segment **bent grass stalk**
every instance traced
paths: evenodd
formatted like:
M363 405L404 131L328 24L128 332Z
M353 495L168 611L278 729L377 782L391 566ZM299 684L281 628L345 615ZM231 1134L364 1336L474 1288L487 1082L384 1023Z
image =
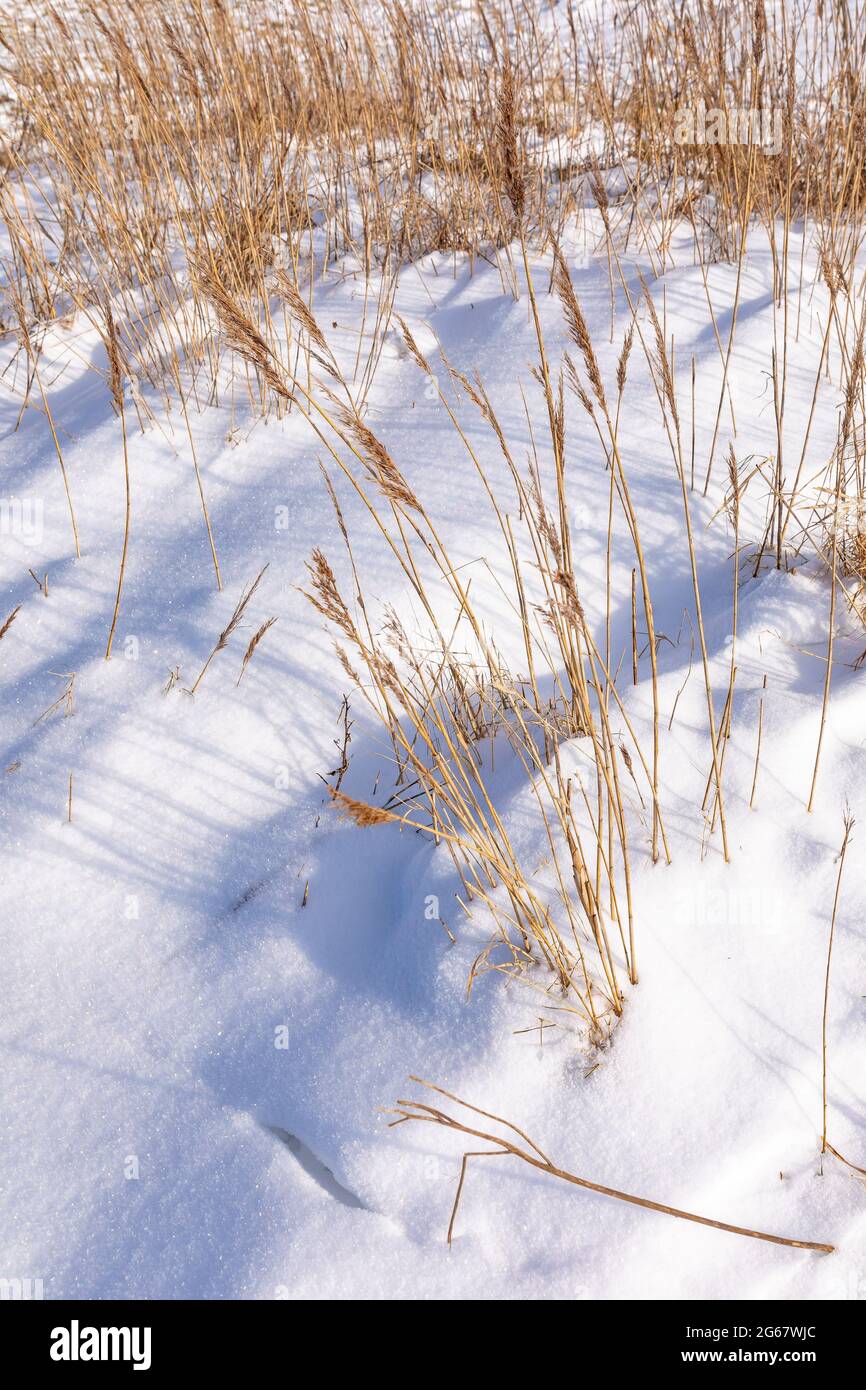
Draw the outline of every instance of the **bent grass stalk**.
M388 1126L394 1127L407 1122L430 1123L490 1144L492 1148L480 1152L492 1156L511 1156L548 1175L595 1193L652 1211L692 1222L721 1231L786 1247L824 1253L834 1253L834 1245L780 1236L706 1217L600 1184L578 1176L554 1164L532 1139L511 1122L462 1100L455 1095L417 1076L410 1076L410 1080L446 1098L463 1109L490 1119L522 1140L523 1145L517 1143L509 1136L478 1129L436 1106L413 1100L397 1100L395 1107L386 1113L398 1116ZM462 1194L468 1158L481 1155L471 1151L463 1155L457 1192L449 1223L447 1241L451 1245L458 1206Z

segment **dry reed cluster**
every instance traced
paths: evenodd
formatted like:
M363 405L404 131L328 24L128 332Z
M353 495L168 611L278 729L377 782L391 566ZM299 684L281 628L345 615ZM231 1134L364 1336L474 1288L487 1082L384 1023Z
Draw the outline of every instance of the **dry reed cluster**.
M334 795L359 824L397 822L426 831L453 856L467 912L482 903L495 921L495 937L474 968L514 971L547 991L552 980L597 1038L622 1010L624 980L638 980L630 859L644 806L651 858L669 857L661 798L664 752L651 581L619 425L634 354L650 374L681 495L706 705L705 844L714 833L729 858L723 770L733 720L740 574L817 553L831 575L825 693L809 803L813 805L831 685L839 601L863 616L864 302L855 268L863 237L866 91L861 60L866 20L843 0L779 6L754 0L618 7L616 17L564 5L564 22L552 25L544 7L496 0L472 10L428 0L392 5L304 0L133 0L122 9L94 0L75 10L5 11L0 18L0 68L5 86L0 197L8 234L0 325L18 337L22 410L38 402L50 430L68 501L73 548L81 553L73 491L39 367L47 338L73 315L97 329L106 349L106 382L120 425L126 515L106 657L112 652L134 519L127 430L161 408L181 415L188 437L217 586L223 580L190 418L216 400L239 412L300 411L317 438L353 581L347 596L321 548L311 558L308 597L334 629L344 669L386 728L395 761L395 794L383 808ZM546 428L527 464L518 462L483 383L438 354L435 371L401 320L405 349L431 383L485 497L506 557L521 669L509 670L423 500L368 419L366 402L390 324L400 265L434 250L493 262L505 293L527 296L538 350L532 377ZM701 269L722 373L710 449L698 467L663 309L624 269L636 256L653 277L672 266L683 230ZM758 233L771 244L775 288L770 380L777 445L773 458L743 463L723 439L737 428L729 377L748 238ZM568 396L589 415L610 488L606 624L593 633L578 591L569 516ZM733 539L732 657L725 691L712 688L692 519L695 492L707 493L715 477ZM618 507L633 550L631 679L640 679L638 629L645 630L653 731L644 750L629 720L611 650L611 530ZM609 266L612 334L618 294L628 309L614 379L606 380L560 245L577 225ZM490 748L505 741L523 767L550 849L550 881L538 882L509 839L491 787ZM371 613L335 480L367 510L425 628L423 639L393 613ZM338 259L363 277L363 316L352 370L339 366L315 309L316 280ZM818 293L828 305L806 429L794 453L785 425L789 354L806 298ZM697 106L778 112L782 145L677 143L676 111ZM808 446L818 394L832 359L845 386L836 450L816 474ZM561 362L550 360L529 256L547 251L569 343ZM708 267L722 258L737 266L733 313L723 335L709 294ZM798 221L820 241L820 283L810 284L790 245ZM767 495L763 534L742 535L741 500L747 488ZM248 590L193 688L243 612ZM482 448L465 412L487 431ZM268 625L248 645L243 671Z

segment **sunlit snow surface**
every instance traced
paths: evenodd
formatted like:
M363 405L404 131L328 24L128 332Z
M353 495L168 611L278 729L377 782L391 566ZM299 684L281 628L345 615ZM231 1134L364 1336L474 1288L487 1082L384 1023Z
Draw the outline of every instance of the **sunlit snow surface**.
M299 592L311 546L321 544L344 581L348 566L316 461L323 451L301 418L257 424L227 398L192 418L226 589L217 595L182 416L131 436L132 540L113 660L103 662L123 530L123 462L97 337L82 318L50 338L42 370L76 501L83 555L77 562L46 417L20 408L21 364L0 393L2 495L36 504L31 532L2 535L3 614L22 606L0 647L0 763L3 1165L0 1276L42 1278L47 1297L863 1297L866 1292L866 1192L841 1163L820 1161L822 988L844 802L866 827L865 679L850 668L866 640L843 614L815 810L805 812L821 711L829 588L817 564L742 581L734 722L724 768L732 864L723 864L717 834L703 859L700 806L710 762L680 495L646 362L634 346L619 439L647 552L655 605L664 729L682 688L662 756L662 796L673 863L651 865L645 834L633 845L639 983L608 1048L594 1055L565 1017L538 1042L538 998L527 986L486 975L466 1001L466 978L490 926L463 918L445 848L390 827L359 830L336 820L320 777L334 768L345 675L318 618ZM369 393L369 416L466 572L501 650L519 667L517 632L496 581L507 574L499 530L441 405L392 335ZM526 294L515 303L492 265L439 256L403 270L395 303L427 353L439 338L456 367L480 371L518 461L531 446L518 384L541 422ZM677 267L649 286L675 344L678 396L689 441L691 357L695 356L697 489L692 500L711 671L720 707L730 660L732 534L718 512L725 484L726 412L707 500L700 493L719 397L721 362L701 273L685 240L672 247ZM433 1126L389 1128L380 1110L411 1091L413 1072L519 1124L561 1165L586 1178L729 1222L839 1247L831 1258L771 1246L670 1219L559 1184L509 1158L471 1164L452 1250L444 1242L464 1145ZM830 1137L838 1150L865 1166L863 1049L866 1038L866 877L857 827L845 870L829 1002ZM757 232L744 265L731 379L740 460L774 454L772 259ZM603 620L608 478L590 419L570 400L567 443L579 596L593 624ZM785 440L796 459L804 436L828 303L822 282L791 305ZM612 381L627 318L620 293L612 342L607 259L594 253L592 216L566 252L607 382ZM339 265L315 289L316 314L351 378L364 299L361 277ZM413 617L372 523L344 485L339 489L368 595ZM381 802L391 789L389 751L359 700L351 695L350 793ZM494 780L510 834L542 875L546 851L525 784L504 757ZM629 669L632 550L620 515L614 535L614 653ZM194 699L187 693L246 584L268 563L242 635L216 657ZM838 359L812 424L806 476L828 460L837 437ZM504 496L513 496L491 434L465 401L459 417ZM549 263L536 263L541 315L552 359L567 344L558 304L546 295ZM707 276L719 333L726 339L737 271L719 264ZM651 730L649 682L621 680L630 718L645 743ZM760 535L765 503L754 486L743 501L743 534ZM278 618L237 685L247 636L270 615ZM45 716L74 671L74 714ZM764 732L754 810L749 809L761 696ZM457 941L424 913L432 894ZM26 571L50 575L46 599Z

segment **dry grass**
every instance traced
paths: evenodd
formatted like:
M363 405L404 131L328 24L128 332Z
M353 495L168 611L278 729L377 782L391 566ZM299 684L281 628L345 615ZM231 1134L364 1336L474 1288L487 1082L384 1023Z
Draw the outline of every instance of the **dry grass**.
M735 650L721 695L712 689L692 520L695 489L710 490L728 419L736 429L730 377L749 236L769 237L775 285L770 381L777 450L749 470L730 455L724 509L734 535L732 620L736 631L741 560L781 568L816 553L831 571L827 676L821 731L828 713L837 591L864 614L864 308L855 268L865 229L863 17L841 0L766 8L760 0L701 0L694 14L652 3L621 7L612 31L581 10L553 29L540 5L514 10L502 0L468 11L419 0L405 6L258 0L133 0L121 11L97 1L68 21L59 10L3 13L0 69L7 86L0 197L9 237L0 320L20 348L22 408L42 408L61 468L76 555L80 540L72 492L40 369L47 337L71 315L100 334L121 435L126 513L106 658L110 655L122 601L132 515L127 429L164 409L183 413L217 588L223 581L190 419L216 401L256 417L297 411L317 439L353 582L347 598L321 547L311 557L308 598L334 631L344 669L388 734L394 761L394 795L385 810L338 795L343 810L359 823L412 825L447 847L461 880L464 906L490 914L496 934L472 971L501 970L560 993L598 1039L623 1009L624 983L638 980L631 861L645 803L651 859L669 858L661 798L663 755L652 584L619 430L635 354L644 356L681 493L707 708L705 845L717 830L727 859L724 759L734 714ZM411 359L432 383L501 541L520 670L509 670L419 491L371 424L365 406L389 328L400 267L434 250L495 265L504 293L526 297L536 337L536 407L547 426L521 464L483 384L438 353L434 372L403 320L396 320ZM702 276L722 372L709 457L696 478L692 363L691 457L663 309L624 269L637 257L650 277L670 269L684 230ZM610 489L603 632L591 630L579 590L569 516L567 394L590 418ZM639 681L638 623L645 628L653 711L651 749L636 739L613 667L611 536L620 516L633 549L633 682ZM616 371L608 380L559 245L576 229L608 264L613 314L619 290L628 310ZM497 808L490 750L505 744L522 767L551 858L544 882L520 859ZM419 618L408 633L394 612L372 613L337 487L364 509ZM784 134L777 154L755 143L677 143L676 110L697 105L776 111ZM804 300L819 292L829 303L806 429L796 450L785 427L789 355ZM339 366L316 310L321 273L341 261L362 276L363 310L352 370ZM819 476L808 476L807 455L818 393L832 355L845 386L837 449ZM554 362L545 343L530 258L548 252L570 349ZM737 267L733 311L723 338L710 294L708 268L720 259ZM811 285L790 249L798 219L820 238L822 283ZM743 535L739 501L749 482L768 496L764 534ZM245 591L191 690L238 626L259 580ZM273 619L254 632L241 664L239 683ZM494 455L511 492L495 482Z
M225 627L220 633L216 643L189 691L191 695L195 694L216 655L227 647L230 639L242 622L246 610L268 568L266 564L253 581L246 587L236 605ZM275 620L271 618L254 635L249 644L242 663L241 677L258 643Z
M828 1024L830 981L833 948L845 861L855 823L850 811L846 805L843 821L843 837L838 856L838 865L829 932L823 999L822 1024L822 1154L832 1148L828 1141L828 1083L827 1068L828 1046Z
M302 0L276 10L268 1L132 0L121 13L106 5L82 6L72 24L54 7L34 25L24 8L2 13L2 71L12 97L5 114L3 209L12 240L5 319L30 334L25 349L35 366L45 328L60 315L112 303L130 368L169 400L191 394L197 406L216 389L218 360L197 282L205 269L239 300L270 342L286 321L270 302L277 281L290 288L299 338L314 346L296 310L310 301L317 272L346 254L387 281L399 265L432 250L450 249L496 262L505 290L520 292L512 247L518 226L533 240L557 243L568 220L592 223L586 192L603 197L604 231L622 250L643 252L654 273L666 269L676 228L693 224L704 260L739 257L753 216L778 240L776 226L802 216L833 229L829 255L847 275L865 203L861 160L865 86L855 56L864 17L853 20L842 0L824 4L805 29L808 52L793 63L790 37L803 32L804 0L787 7L787 28L760 3L700 1L700 22L662 5L630 5L606 36L589 13L572 12L566 27L551 31L541 6L524 6L519 25L501 0L465 14L422 0L403 7ZM676 143L675 111L700 102L730 108L759 107L781 113L785 153L771 156L759 145ZM625 195L608 201L606 170L625 178ZM779 241L780 277L789 275L786 234Z
M550 367L539 328L542 396L550 404L548 449L556 496L547 504L538 457L520 473L480 378L471 383L443 358L446 372L485 420L517 492L520 530L504 512L483 462L442 388L438 388L454 429L482 485L512 571L508 601L526 658L525 672L517 678L506 668L434 523L383 442L343 408L327 417L331 435L360 461L373 490L367 492L332 441L332 457L374 519L430 629L425 636L407 632L392 608L377 622L367 600L337 490L326 476L353 579L355 604L345 599L328 558L317 548L310 559L308 599L332 627L345 670L387 732L393 751L396 791L388 807L372 806L339 793L340 808L360 826L395 824L424 832L448 848L462 884L461 900L470 915L477 904L486 908L496 926L493 939L476 960L469 982L488 969L518 976L544 991L555 985L567 1008L576 1009L598 1041L623 1007L622 970L633 983L637 980L626 802L620 784L618 751L609 711L617 689L585 618L575 578L564 484L566 439L561 386L556 394L550 387ZM526 775L549 855L551 882L541 883L516 851L496 807L492 750L486 758L481 745L505 740ZM566 770L563 748L575 735L582 741L585 772ZM305 411L314 406L324 421L333 393L329 386L320 392L324 406L305 390ZM632 750L645 771L655 805L654 783L638 744ZM430 367L410 340L409 349L426 375ZM446 612L432 595L443 590L449 597ZM283 393L293 395L298 382L282 381ZM557 693L545 699L543 683Z
M833 1245L779 1236L715 1220L602 1185L576 1175L556 1165L532 1139L510 1122L477 1107L418 1077L409 1078L459 1107L457 1116L437 1105L415 1100L398 1100L392 1112L397 1118L389 1123L393 1126L408 1122L431 1123L488 1145L484 1150L463 1153L456 1195L447 1232L447 1243L451 1246L457 1213L464 1188L468 1159L489 1156L515 1157L538 1171L586 1190L651 1211L686 1220L718 1230L783 1246L822 1253L833 1253ZM463 1115L463 1110L493 1122L499 1127L498 1133L476 1128L477 1122L468 1123Z
M10 612L0 627L0 641L6 636L20 611L21 605L19 604Z

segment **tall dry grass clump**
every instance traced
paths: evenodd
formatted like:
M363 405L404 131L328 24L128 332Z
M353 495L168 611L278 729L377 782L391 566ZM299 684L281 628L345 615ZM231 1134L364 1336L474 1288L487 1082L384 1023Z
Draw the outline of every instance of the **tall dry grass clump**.
M45 414L61 472L75 553L81 553L73 487L43 383L46 343L72 316L100 337L123 449L124 525L106 657L118 625L133 520L127 433L163 410L184 422L216 585L222 587L220 556L194 442L193 417L215 402L256 418L296 412L315 437L346 553L342 566L316 547L306 594L333 631L344 668L386 731L394 759L395 793L384 808L338 794L341 810L361 825L399 824L427 834L453 857L466 910L489 913L496 935L472 971L505 970L547 989L551 979L597 1037L622 1009L625 982L638 980L631 869L637 813L628 796L647 797L651 860L669 859L662 803L664 756L653 582L620 422L636 357L648 371L681 503L706 704L705 846L716 832L729 859L724 767L733 721L741 560L756 574L816 556L830 576L826 682L809 806L815 795L832 678L838 601L864 613L864 310L856 262L864 241L865 15L841 0L774 6L759 0L701 0L697 6L618 5L615 19L591 7L485 6L253 0L133 0L121 9L95 0L69 15L58 7L0 13L0 70L5 90L0 199L9 242L1 273L0 326L16 336L22 404ZM427 255L495 266L503 293L524 299L534 334L532 377L543 434L520 461L482 380L438 352L434 367L393 308L401 266ZM367 403L387 336L396 327L415 366L432 384L505 557L509 634L498 646L479 600L438 530L418 486L371 424ZM773 458L741 471L731 379L749 238L769 244L773 279L772 337L767 375L775 439ZM693 363L690 449L662 296L650 286L685 255L700 268L719 366L708 457L696 461ZM585 413L609 500L602 630L593 631L579 590L569 495L572 449L566 410L573 396ZM733 532L733 652L721 692L713 690L693 517L712 486ZM645 631L653 732L642 748L614 670L612 533L621 520L631 549L632 681L640 680L639 627ZM491 749L507 747L521 767L551 855L545 880L523 861L497 809ZM576 234L608 265L612 342L618 305L626 308L615 372L606 372L561 248ZM345 492L366 512L417 619L374 611L340 498ZM358 277L363 299L353 362L333 353L315 301L320 280L333 266ZM791 350L812 297L825 317L802 439L786 425ZM717 143L682 131L683 112L770 112L779 147L757 134ZM809 446L817 402L832 361L844 386L837 447L816 472ZM562 311L567 350L555 361L542 330L540 255ZM736 267L732 309L723 332L710 293L710 267L721 259ZM742 535L741 498L748 485L766 488L766 521L755 539ZM820 240L820 277L811 285L804 269L807 228ZM193 687L236 627L249 590ZM241 675L268 626L252 637Z
M565 486L566 435L563 379L552 397L547 459L536 458L521 473L480 377L470 380L441 354L447 385L438 389L452 427L490 507L510 568L509 608L515 618L526 669L518 676L508 669L462 574L424 504L386 444L361 417L323 331L306 306L288 304L316 346L316 369L295 377L290 361L271 349L226 285L210 274L200 281L225 338L266 389L304 415L330 461L321 465L346 553L351 589L345 594L330 559L317 547L310 558L307 598L331 628L344 670L388 735L393 755L394 791L385 805L371 805L340 791L333 794L338 808L360 826L397 825L426 834L449 852L461 884L460 900L470 915L485 908L494 926L493 937L475 961L469 983L488 969L519 976L546 993L555 983L566 1009L578 1013L597 1040L623 1008L623 978L637 981L628 820L620 773L621 761L643 766L654 798L652 775L631 729L632 751L622 751L610 712L614 703L628 722L612 675L586 620L575 579ZM339 479L367 513L398 571L418 620L409 632L395 609L372 610L338 493ZM522 769L549 851L550 878L540 881L513 843L496 804L492 747L506 745ZM459 415L467 403L481 418L513 488L518 521L504 509L486 464ZM406 349L427 376L431 367L404 324ZM543 338L538 341L547 372L538 372L542 395L548 401L550 374ZM581 748L583 771L567 746L576 739ZM555 481L552 506L544 494L549 472Z
M851 266L853 229L863 214L864 79L855 59L863 24L841 0L815 7L797 0L783 12L750 0L701 0L700 18L663 5L633 5L609 15L569 7L561 24L541 4L522 7L519 24L503 0L466 11L421 0L398 6L300 0L279 8L264 0L133 0L121 10L97 1L69 15L51 6L34 23L25 6L0 12L0 70L8 92L2 144L4 218L10 233L6 320L20 299L28 325L44 325L68 310L112 301L131 369L170 400L193 391L196 408L214 392L216 365L193 270L207 264L270 336L288 324L270 305L270 276L280 271L307 300L318 271L348 255L366 276L390 278L401 264L433 250L494 260L505 291L521 290L513 253L515 222L532 241L559 240L569 219L598 234L585 194L594 170L617 170L626 190L609 209L607 228L621 250L640 254L655 275L670 265L676 228L692 226L704 259L738 258L753 217L778 239L777 225L802 217L832 227L841 265ZM782 153L755 142L699 143L677 135L677 111L711 108L771 110L782 122ZM788 274L788 237L779 238L779 278Z

